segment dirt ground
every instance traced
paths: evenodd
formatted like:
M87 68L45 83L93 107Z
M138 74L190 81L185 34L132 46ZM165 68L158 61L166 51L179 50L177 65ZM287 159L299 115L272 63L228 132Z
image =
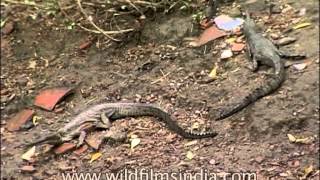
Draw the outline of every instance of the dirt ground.
M256 73L249 71L246 56L242 53L225 60L218 61L224 43L227 37L216 40L209 44L198 48L189 47L182 39L191 36L198 36L201 32L192 23L192 12L185 14L178 11L166 14L160 13L149 19L148 16L140 33L130 33L119 43L109 42L101 35L92 34L79 28L68 29L61 24L61 15L49 18L40 17L35 20L29 17L6 14L14 25L13 32L1 36L1 179L62 179L63 172L99 172L115 173L125 169L152 169L162 172L198 172L202 169L218 174L221 178L227 172L256 172L259 179L299 179L308 174L307 179L319 179L319 18L319 2L315 0L306 1L282 0L276 5L281 6L289 5L294 9L287 12L273 15L265 21L258 23L269 35L275 32L270 27L280 22L289 26L293 24L288 13L306 8L305 18L312 24L307 27L291 31L286 35L297 38L297 41L282 48L293 49L298 52L305 52L310 63L305 69L299 70L290 65L286 70L286 80L278 90L270 95L259 100L233 116L221 121L212 120L215 114L214 109L241 98L260 83L266 68L262 68ZM90 163L90 155L97 151L91 148L77 156L73 151L60 155L47 155L33 162L25 162L20 156L27 150L18 147L21 143L47 133L63 126L67 118L87 105L102 102L147 102L156 104L171 114L186 129L197 126L201 129L213 129L219 133L216 138L191 141L184 139L171 132L155 119L147 117L125 119L116 121L112 126L125 128L128 133L137 135L142 142L131 151L129 141L121 143L103 143L98 151L103 154L100 158ZM43 89L63 86L75 88L74 94L64 99L52 113L32 106L34 97ZM5 128L7 121L25 107L32 107L41 118L38 125L28 130L10 132ZM264 19L268 17L263 4L259 2L243 1L221 5L220 14L227 14L235 11L238 4L249 9L255 17ZM218 62L217 79L210 83L200 83L208 74ZM312 138L311 143L290 143L287 134L302 138ZM92 38L93 45L80 51L79 46ZM26 165L31 165L36 169L32 172L25 172L20 169ZM21 13L28 13L28 8L17 7L10 10ZM305 172L311 169L311 173Z

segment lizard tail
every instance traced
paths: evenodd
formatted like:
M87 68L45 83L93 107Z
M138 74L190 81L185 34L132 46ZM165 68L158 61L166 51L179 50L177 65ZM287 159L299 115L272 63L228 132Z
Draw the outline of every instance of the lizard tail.
M53 144L54 145L59 144L60 141L61 143L61 139L59 135L57 134L51 134L51 135L41 138L30 143L28 143L24 144L25 147L29 147L37 145L45 142L49 144Z
M271 79L261 86L260 86L254 90L243 99L240 103L228 105L226 108L220 109L218 110L218 114L216 118L216 120L221 120L226 118L238 112L250 104L254 102L260 98L265 96L271 93L280 87L280 86L284 80L284 69L280 70L279 74L273 75L272 75Z
M157 108L153 108L153 111L156 111L157 116L167 125L168 129L174 132L175 132L181 136L188 139L193 139L210 138L214 137L218 134L215 132L210 131L204 132L192 132L184 130L183 128L178 125L176 121L173 120L169 114Z

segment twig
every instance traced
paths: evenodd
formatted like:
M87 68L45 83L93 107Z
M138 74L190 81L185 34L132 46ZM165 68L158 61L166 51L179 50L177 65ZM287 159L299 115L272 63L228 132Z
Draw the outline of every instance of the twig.
M169 72L165 74L164 74L162 70L160 70L162 74L162 77L150 83L153 84L158 83L158 82L163 80L163 79L167 80L166 77L170 74L172 73L170 72Z
M104 33L109 35L110 34L120 34L133 31L135 29L124 29L126 30L111 31L104 31ZM90 32L99 34L103 33L103 32L96 30L89 29L85 27L80 24L77 24L79 27L85 30Z
M66 10L70 7L72 8L73 6L74 5L67 7L68 8L64 7L64 9L60 3L60 0L57 0L57 3L62 14L68 19L73 22L75 21L71 18L73 17L71 17L67 14L65 10Z
M110 36L110 34L118 34L127 32L134 31L134 29L130 29L115 31L105 31L99 27L93 22L92 17L87 15L82 7L81 2L81 0L77 0L77 3L79 8L81 12L86 18L90 23L96 30L92 30L85 28L83 28L85 27L78 25L82 28L88 31L97 33L101 33L110 39L112 39L114 41L121 41Z
M136 4L149 5L155 7L159 6L159 3L155 3L144 1L140 1L138 0L133 2Z
M8 0L4 0L4 2L11 3L12 4L16 4L27 5L36 7L41 8L48 8L46 6L40 5L33 2L27 1L22 1Z
M134 8L142 15L144 15L142 11L129 0L126 0L126 2L132 6Z

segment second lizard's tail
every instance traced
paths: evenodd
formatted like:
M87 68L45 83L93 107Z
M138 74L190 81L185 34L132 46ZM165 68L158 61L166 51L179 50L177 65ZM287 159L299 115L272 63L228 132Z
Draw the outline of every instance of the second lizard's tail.
M272 75L271 79L257 88L255 89L249 94L242 99L241 102L235 104L231 104L227 106L224 108L218 110L218 114L215 119L217 120L221 120L226 118L238 112L250 104L263 97L273 92L280 87L280 86L284 80L285 75L284 74L284 70L282 69L279 74L275 75Z

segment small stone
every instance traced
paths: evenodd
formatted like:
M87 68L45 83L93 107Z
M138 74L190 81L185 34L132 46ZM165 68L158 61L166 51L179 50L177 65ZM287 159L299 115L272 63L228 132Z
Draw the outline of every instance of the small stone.
M53 170L45 170L44 173L51 176L52 175L58 174L57 173L57 171Z
M301 8L298 15L300 16L304 16L306 13L306 8L302 8L302 10Z
M291 37L285 37L281 39L276 42L277 45L282 46L290 44L296 41L298 39Z
M260 164L261 163L265 160L264 159L262 156L259 156L255 158L255 161Z
M213 159L212 158L209 162L210 164L215 165L216 163L217 162Z
M241 16L241 12L239 8L240 7L236 7L232 8L231 10L229 10L228 14L233 17L237 17Z
M287 177L289 175L286 173L280 173L279 175L282 177Z
M155 55L159 55L160 54L160 50L156 50L154 53Z
M232 49L226 49L228 50L224 50L221 54L220 58L222 59L226 59L232 57L233 55L233 54L231 50Z
M293 161L289 161L288 164L291 168L292 167L296 168L300 166L300 162L297 160Z
M17 79L16 83L21 86L26 86L28 82L29 81L25 78L21 78Z
M271 13L274 14L280 14L282 10L281 9L279 5L280 4L273 4L272 8L271 9Z
M11 33L12 31L13 33L14 27L14 23L12 22L8 22L8 24L7 22L1 30L1 34L2 33L5 35L7 35Z
M273 40L276 40L280 38L280 35L275 33L271 33L270 36Z
M62 107L58 107L60 108L55 108L54 111L56 113L60 113L64 111L64 108Z
M8 95L9 92L11 92L7 89L1 89L0 94L3 95Z
M29 165L31 166L25 165L27 166L23 166L21 169L21 171L25 172L29 172L30 173L35 172L36 168L35 170L34 166Z

